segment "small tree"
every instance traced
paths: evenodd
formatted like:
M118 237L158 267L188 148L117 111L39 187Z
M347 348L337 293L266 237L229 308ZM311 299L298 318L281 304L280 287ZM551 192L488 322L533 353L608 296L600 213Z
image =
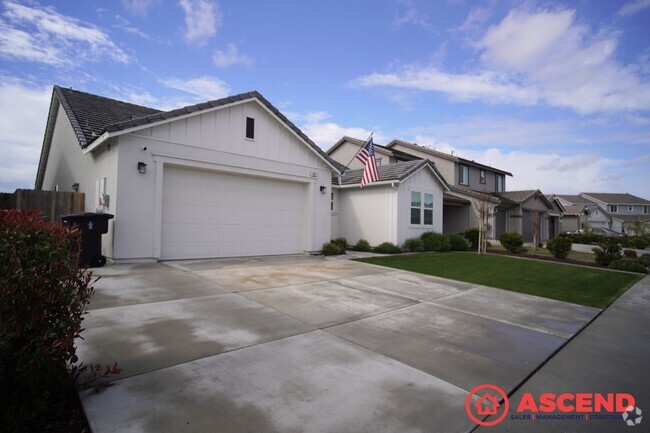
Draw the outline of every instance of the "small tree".
M534 210L530 210L529 214L532 225L533 239L533 244L534 244L533 248L537 249L540 240L541 216L541 212Z
M479 231L478 254L482 254L486 252L489 235L491 228L490 220L493 215L495 205L483 200L472 200L473 209L479 221Z
M639 220L638 220L634 222L633 228L635 236L639 236L644 237L646 233L646 225L643 221Z

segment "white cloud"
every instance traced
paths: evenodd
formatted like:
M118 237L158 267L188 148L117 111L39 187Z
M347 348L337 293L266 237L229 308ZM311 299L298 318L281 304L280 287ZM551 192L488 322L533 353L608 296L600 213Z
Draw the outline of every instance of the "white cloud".
M507 191L537 189L545 193L576 193L589 190L608 191L632 191L649 196L650 188L633 181L635 174L630 172L628 165L639 162L634 159L615 159L588 152L580 152L569 154L514 150L506 151L492 147L480 150L452 146L433 137L419 134L414 140L421 145L427 145L440 151L449 153L453 151L455 155L503 170L511 172L514 177L507 179Z
M489 28L478 46L484 49L482 59L487 63L520 71L524 71L537 66L551 55L554 50L569 42L572 46L571 51L575 51L585 29L581 26L572 26L575 19L575 12L567 10L553 11L542 11L535 13L531 13L521 10L513 10L498 24Z
M7 77L0 76L0 130L2 134L0 141L0 147L2 154L0 161L0 191L11 192L18 188L33 188L40 155L52 91L51 87L34 86L30 83Z
M230 91L230 87L227 83L220 79L215 77L205 76L186 80L175 78L162 79L160 82L167 87L182 91L190 94L201 100L206 100L219 99L227 96Z
M236 46L229 42L224 50L215 50L213 54L213 61L215 65L219 67L224 68L237 64L241 64L249 66L253 63L253 59L245 54L240 53Z
M473 7L470 11L465 21L461 26L459 30L464 31L470 31L475 29L479 27L485 23L490 17L492 13L489 7Z
M350 85L362 87L393 87L440 92L460 100L475 100L526 105L543 103L556 107L568 108L580 113L645 110L650 110L650 84L639 71L640 65L621 65L615 57L619 34L610 30L594 32L586 25L576 22L576 11L561 9L544 9L533 11L515 8L498 24L490 27L474 46L480 53L481 65L468 73L447 72L432 66L407 66L396 72L368 74L351 81Z
M364 140L373 132L361 127L344 127L330 120L333 116L320 110L303 115L296 113L284 112L290 119L299 126L302 131L313 141L324 150L328 149L340 139L344 136L348 136ZM379 133L375 133L374 138L376 142L380 142L385 138Z
M130 21L119 15L115 15L115 19L116 23L115 23L114 27L131 34L133 34L142 38L149 41L155 40L152 37L133 25Z
M635 14L640 11L649 7L650 7L650 0L635 0L626 3L622 6L618 13L619 15L623 16L627 16Z
M18 60L44 63L55 66L68 65L73 65L78 62L96 61L108 58L119 63L127 63L131 60L128 55L117 46L104 31L91 25L74 18L60 14L52 7L27 6L11 2L4 2L4 19L0 19L0 56L14 60Z
M457 74L444 72L435 67L407 67L396 73L376 73L360 77L350 82L350 85L357 87L372 87L383 86L406 89L433 91L444 93L457 100L470 100L479 99L489 102L509 102L530 105L537 103L538 96L535 90L523 87L502 78L495 72L487 71L471 74Z
M402 13L396 15L392 23L393 27L399 28L405 25L413 25L421 27L428 30L432 28L426 16L417 10L412 0L397 0L397 4L403 7Z
M185 14L185 22L184 37L187 43L199 45L204 45L208 39L214 36L223 19L217 3L207 0L179 0L179 5L183 10Z
M121 0L124 8L131 14L136 16L145 17L152 6L157 2L153 0Z

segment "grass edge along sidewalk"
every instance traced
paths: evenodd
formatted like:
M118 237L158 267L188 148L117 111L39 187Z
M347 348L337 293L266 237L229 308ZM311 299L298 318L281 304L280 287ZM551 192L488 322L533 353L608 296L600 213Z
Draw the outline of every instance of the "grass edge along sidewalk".
M534 260L524 260L507 256L491 255L479 255L475 253L451 252L449 253L427 253L366 258L356 260L368 263L434 276L471 283L593 307L603 309L645 275L635 274Z

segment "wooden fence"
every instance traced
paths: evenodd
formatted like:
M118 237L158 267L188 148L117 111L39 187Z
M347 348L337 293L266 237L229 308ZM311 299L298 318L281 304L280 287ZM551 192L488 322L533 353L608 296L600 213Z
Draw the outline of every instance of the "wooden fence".
M62 215L85 212L85 193L30 190L18 189L13 193L0 193L0 209L33 209L41 211L46 221L60 222Z

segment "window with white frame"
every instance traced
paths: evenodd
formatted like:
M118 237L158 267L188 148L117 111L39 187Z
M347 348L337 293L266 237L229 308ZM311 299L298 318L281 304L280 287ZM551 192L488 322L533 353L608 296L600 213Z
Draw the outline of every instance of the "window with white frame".
M632 205L628 205L628 210L629 212L633 212L634 208L634 206Z
M610 213L618 213L618 205L610 205L609 208Z
M255 138L255 119L251 117L246 117L246 127L245 136L247 139L254 140Z
M410 221L411 225L433 225L433 194L418 192L420 191L411 191L410 214Z
M646 205L643 208L643 214L650 214L650 206Z
M479 180L481 184L486 184L486 174L485 170L480 169L480 176Z
M459 184L464 185L469 185L469 167L464 165L459 165Z

